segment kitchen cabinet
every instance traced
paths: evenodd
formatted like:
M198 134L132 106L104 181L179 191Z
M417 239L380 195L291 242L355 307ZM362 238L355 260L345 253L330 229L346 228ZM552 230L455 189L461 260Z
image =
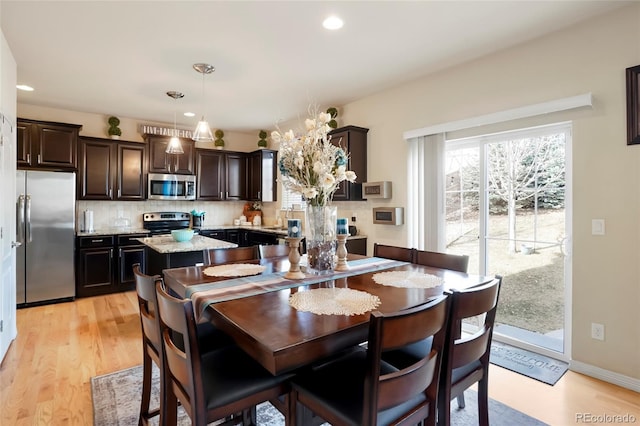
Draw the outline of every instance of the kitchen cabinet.
M77 248L78 246L76 264L77 268L76 279L76 297L84 297L110 293L113 292L114 270L116 262L114 255L114 236L110 235L105 236L85 237L78 237Z
M259 201L270 202L277 201L276 171L277 167L277 151L263 149L249 153L248 194L248 199L254 201Z
M132 269L134 263L140 263L142 272L146 271L146 247L134 239L146 236L146 234L129 234L125 235L82 236L77 238L76 273L76 297L84 297L107 294L135 289L135 280Z
M248 231L248 238L247 245L272 245L278 243L278 235L273 233L268 232L252 231Z
M197 195L197 199L202 200L214 201L235 200L244 200L247 196L247 158L245 153L218 150L196 149L196 171L197 181L196 185Z
M33 168L51 170L77 170L77 158L76 154L78 137L82 125L40 121L18 118L17 123L17 168L22 169L29 169Z
M366 256L367 242L367 238L348 238L345 245L348 253L357 254L361 255Z
M351 170L357 174L356 183L345 181L341 182L334 194L333 201L359 201L363 199L362 186L362 182L367 182L367 135L368 129L355 126L346 126L334 130L329 133L333 144L341 147L349 155L347 170Z
M195 141L185 138L179 138L184 152L183 154L168 154L165 152L170 139L168 136L146 135L144 140L147 142L149 151L149 173L187 174L191 175L195 174Z
M138 143L122 141L114 141L106 139L82 137L80 139L78 152L79 158L78 183L77 195L78 199L89 200L107 200L140 201L145 200L145 181L147 172L146 153L146 145Z
M219 229L217 230L202 230L198 233L203 236L220 240L234 243L241 247L249 246L247 236L249 231L241 229L229 229L225 230Z

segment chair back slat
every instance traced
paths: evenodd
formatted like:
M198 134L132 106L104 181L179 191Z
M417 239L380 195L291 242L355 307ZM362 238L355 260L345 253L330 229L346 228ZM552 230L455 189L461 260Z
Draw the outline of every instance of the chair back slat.
M491 335L489 330L484 327L481 330L470 337L461 339L454 344L453 353L452 369L458 368L480 359L484 355L486 354L490 346L488 341Z
M223 249L211 249L207 250L207 256L205 256L205 264L211 265L242 261L259 259L258 247L254 245L254 246Z
M422 265L457 271L466 273L468 268L469 256L465 255L461 255L421 250L416 250L414 263Z
M413 262L415 249L395 246L386 245L374 243L374 257L378 257L396 260L400 261Z
M283 257L288 256L289 252L289 246L285 244L275 244L271 245L258 245L259 256L261 259L277 257Z
M157 282L161 282L162 278L158 275L150 276L142 273L139 264L134 264L133 269L140 312L141 324L143 335L151 344L154 351L159 354L161 350L160 323L157 314L157 299L155 287Z

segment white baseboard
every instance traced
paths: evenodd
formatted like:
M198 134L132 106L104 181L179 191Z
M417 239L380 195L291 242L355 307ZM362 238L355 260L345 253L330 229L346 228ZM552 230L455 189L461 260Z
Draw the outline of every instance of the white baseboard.
M576 372L601 380L638 392L640 392L640 379L637 379L617 373L606 370L574 360L570 361L569 369Z

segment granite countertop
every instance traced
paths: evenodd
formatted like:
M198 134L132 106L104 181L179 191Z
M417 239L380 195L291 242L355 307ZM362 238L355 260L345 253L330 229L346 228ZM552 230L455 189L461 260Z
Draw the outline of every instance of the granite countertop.
M78 236L90 236L113 235L138 234L147 234L150 232L143 228L119 227L109 227L107 228L98 229L93 232L79 231L75 234Z
M141 238L137 238L137 240L156 251L163 254L199 251L210 249L229 248L235 248L239 246L237 244L198 235L194 235L190 241L182 242L177 242L170 236L162 235L164 236L157 236Z

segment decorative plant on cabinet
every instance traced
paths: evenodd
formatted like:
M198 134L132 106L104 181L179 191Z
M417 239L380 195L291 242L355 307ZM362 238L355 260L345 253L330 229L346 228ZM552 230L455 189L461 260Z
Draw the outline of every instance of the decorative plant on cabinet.
M119 139L122 133L120 128L118 127L120 123L120 121L117 117L113 116L111 116L108 120L109 127L108 132L109 136L113 139Z
M260 138L257 145L262 148L266 148L267 146L267 139L266 141L267 136L267 132L263 130L260 130L259 134L259 138Z
M215 131L215 138L214 145L215 145L217 149L221 149L225 146L225 142L222 138L224 137L224 132L219 129Z

